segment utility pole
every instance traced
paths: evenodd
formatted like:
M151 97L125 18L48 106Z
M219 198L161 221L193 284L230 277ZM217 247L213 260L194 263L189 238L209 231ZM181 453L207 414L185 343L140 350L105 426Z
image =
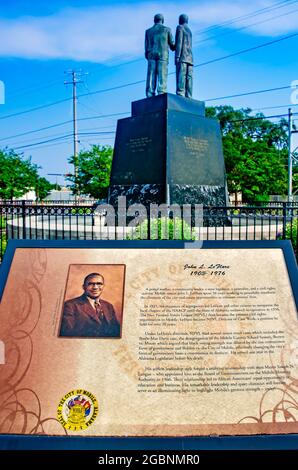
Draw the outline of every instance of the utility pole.
M82 72L80 71L71 70L66 72L67 74L71 76L71 81L64 81L65 85L71 84L73 88L73 143L74 165L74 174L76 194L75 199L77 199L77 195L79 195L77 180L78 180L78 160L77 162L78 154L78 147L79 139L78 141L77 118L77 84L82 82L81 78Z
M292 130L293 125L292 120L292 116L293 116L291 108L289 108L288 111L288 202L292 202L293 197L292 192L292 183L293 169L292 148L292 136L293 128Z

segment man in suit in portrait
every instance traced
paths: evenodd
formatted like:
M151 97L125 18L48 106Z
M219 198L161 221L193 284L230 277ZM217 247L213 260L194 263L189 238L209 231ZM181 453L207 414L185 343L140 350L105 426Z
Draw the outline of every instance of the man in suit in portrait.
M100 298L104 287L104 279L102 275L98 273L90 273L84 278L83 287L84 293L79 297L65 301L64 306L60 331L60 336L73 337L120 337L120 325L118 321L112 304Z
M145 32L145 56L148 62L146 89L146 96L149 97L155 96L157 87L157 93L162 94L167 92L167 82L169 53L169 48L175 51L175 45L170 28L163 25L164 21L164 18L162 14L156 14L154 18L154 25Z
M175 46L176 81L176 94L190 98L192 97L193 77L193 65L192 42L192 34L190 29L188 26L188 15L182 14L179 18L179 24L176 29Z

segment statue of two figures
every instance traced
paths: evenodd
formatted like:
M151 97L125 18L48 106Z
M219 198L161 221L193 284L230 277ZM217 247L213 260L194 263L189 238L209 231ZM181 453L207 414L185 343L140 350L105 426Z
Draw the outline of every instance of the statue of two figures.
M156 14L154 18L154 25L146 31L145 38L145 56L148 62L146 89L146 97L152 97L156 94L162 94L167 92L167 78L168 72L169 50L175 51L176 79L176 94L188 98L192 97L193 58L192 51L192 34L188 24L188 17L184 14L180 15L179 22L176 31L175 42L170 29L164 25L164 18L162 14Z

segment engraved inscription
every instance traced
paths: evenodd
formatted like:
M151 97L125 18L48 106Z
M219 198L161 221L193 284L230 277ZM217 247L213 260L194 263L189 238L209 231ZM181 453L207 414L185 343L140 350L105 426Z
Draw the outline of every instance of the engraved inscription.
M186 148L192 156L193 155L198 155L203 156L208 150L209 144L208 140L204 139L200 139L191 137L188 137L184 136L183 138Z
M139 152L144 152L146 148L152 141L152 139L148 137L140 137L138 138L130 138L126 145L127 145L132 153Z

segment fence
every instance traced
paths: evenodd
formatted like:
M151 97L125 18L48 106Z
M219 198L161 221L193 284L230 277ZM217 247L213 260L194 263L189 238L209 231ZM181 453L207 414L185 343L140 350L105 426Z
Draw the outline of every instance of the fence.
M12 202L0 201L0 260L2 259L8 239L80 239L84 240L103 239L117 239L134 238L136 233L134 228L112 224L107 225L106 221L105 212L100 210L100 206L85 204L64 204L60 201L54 204L38 204L26 201L18 201ZM278 202L260 206L203 207L203 227L200 231L201 238L207 240L263 240L290 239L298 258L298 203L282 203Z

